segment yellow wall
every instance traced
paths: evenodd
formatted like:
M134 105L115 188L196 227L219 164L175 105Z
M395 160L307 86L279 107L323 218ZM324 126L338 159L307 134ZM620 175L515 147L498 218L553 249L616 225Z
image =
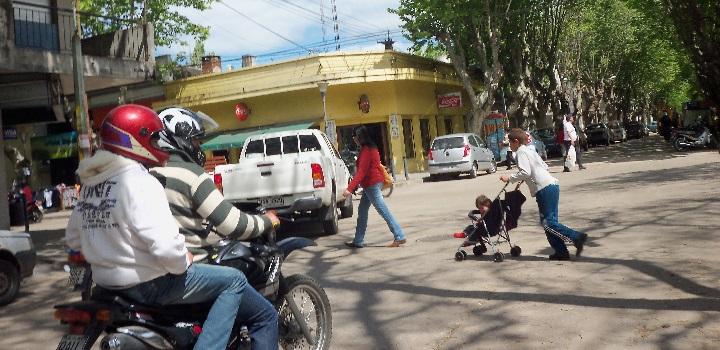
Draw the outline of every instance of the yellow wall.
M415 154L408 160L408 172L426 171L426 152L423 148L420 127L420 118L428 119L431 138L445 133L442 117L452 118L455 132L465 131L462 127L462 116L468 107L438 110L435 97L439 94L462 91L460 82L454 78L452 67L447 64L400 53L388 52L383 53L343 55L324 55L282 63L243 69L229 73L213 74L170 83L166 89L167 100L152 105L158 107L174 104L180 104L206 113L214 118L220 125L219 132L228 132L265 126L315 120L319 129L324 130L322 99L316 82L323 81L329 82L326 100L328 119L333 120L337 127L371 123L384 123L387 130L389 148L395 173L399 176L403 174L404 143L402 125L402 118L412 119ZM234 116L234 106L241 101L251 109L249 119L241 122ZM367 95L370 102L370 113L362 113L357 106L362 94ZM390 120L392 114L397 116L399 137L392 138ZM238 150L230 150L230 161L236 160Z

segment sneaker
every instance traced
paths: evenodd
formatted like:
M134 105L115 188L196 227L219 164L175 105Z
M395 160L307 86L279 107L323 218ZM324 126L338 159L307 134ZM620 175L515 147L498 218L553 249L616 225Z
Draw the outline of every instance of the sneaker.
M363 248L364 246L365 245L355 243L355 242L350 241L352 242L345 242L345 245L351 248Z
M569 253L567 252L561 254L560 253L556 253L549 256L549 260L556 261L569 261L570 259Z
M579 238L574 242L574 246L576 247L576 256L580 256L582 251L584 247L584 245L588 237L588 235L584 233L581 233Z
M401 239L403 240L395 240L388 245L386 246L389 247L401 247L399 246L406 243L406 239Z

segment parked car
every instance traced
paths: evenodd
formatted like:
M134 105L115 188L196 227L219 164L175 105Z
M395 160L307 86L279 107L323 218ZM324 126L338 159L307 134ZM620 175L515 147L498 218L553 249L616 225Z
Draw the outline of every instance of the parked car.
M657 132L657 121L650 121L648 125L647 126L650 132L658 133Z
M627 139L636 139L643 138L649 135L649 130L645 124L637 121L632 121L627 123L625 130L627 131Z
M36 253L29 234L22 232L13 232L4 230L0 230L0 306L5 305L11 302L17 297L22 279L32 275L36 262Z
M252 136L245 141L238 164L220 165L215 168L214 179L217 186L223 190L225 198L239 206L260 205L273 210L286 217L292 217L295 222L307 221L322 222L325 234L331 235L338 233L338 219L351 217L353 213L352 197L344 198L342 193L349 183L351 176L345 163L325 134L318 130L306 129L304 130L284 131Z
M587 139L588 144L592 146L600 145L604 145L609 146L612 140L611 132L606 123L594 123L596 124L591 124L586 127L585 132Z
M528 134L528 141L527 146L537 152L543 160L547 160L548 156L547 151L543 142L539 137L536 132L525 133ZM500 156L499 164L503 165L507 165L506 160L507 154L510 149L507 145L501 149Z
M550 157L555 156L562 156L563 152L562 145L557 144L555 130L547 128L549 129L540 129L535 131L536 139L540 139L545 147L546 155Z
M458 133L437 137L432 141L430 150L428 150L428 171L432 180L436 179L440 176L445 174L458 175L462 173L468 173L472 178L476 177L478 171L483 170L489 174L496 172L496 161L491 150L486 147L478 135L470 133Z
M616 121L611 121L613 122L608 123L608 128L610 129L611 141L612 142L623 142L627 140L627 134L625 129L620 123Z

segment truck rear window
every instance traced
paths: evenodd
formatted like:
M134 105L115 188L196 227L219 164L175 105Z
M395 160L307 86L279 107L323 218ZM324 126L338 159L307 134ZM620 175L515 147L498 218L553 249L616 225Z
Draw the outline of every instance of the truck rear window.
M249 142L244 153L246 158L267 156L305 152L318 151L322 149L316 135L291 135L282 137L269 138L262 140L254 140Z

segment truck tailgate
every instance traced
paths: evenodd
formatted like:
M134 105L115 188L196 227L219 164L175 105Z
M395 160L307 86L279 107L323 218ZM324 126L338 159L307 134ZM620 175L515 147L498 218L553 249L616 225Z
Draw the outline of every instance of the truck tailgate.
M314 192L311 166L310 161L295 157L279 156L274 156L261 159L243 158L239 164L219 166L215 170L222 175L224 195L230 201L259 201L268 207L276 207L288 205L292 203L283 203L282 196Z

